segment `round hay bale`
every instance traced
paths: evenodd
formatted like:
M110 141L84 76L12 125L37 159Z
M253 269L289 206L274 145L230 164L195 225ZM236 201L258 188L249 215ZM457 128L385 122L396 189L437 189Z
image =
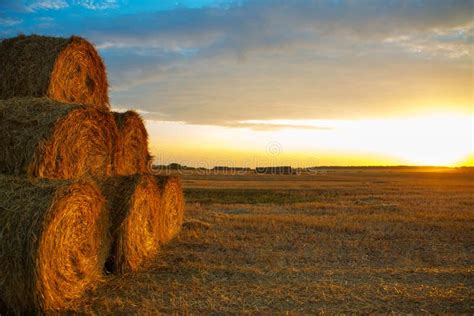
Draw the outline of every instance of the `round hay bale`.
M0 100L0 173L13 174L27 174L34 177L68 179L75 178L88 174L99 177L108 176L113 173L114 143L117 136L117 129L111 113L80 105L67 104L61 103L45 98L17 98L6 100Z
M162 216L161 221L163 226L161 240L162 243L166 243L176 236L180 230L183 223L185 206L184 196L180 177L176 176L155 176L156 180L160 187L162 192L161 203L161 214Z
M45 96L61 102L86 104L98 108L109 109L108 86L106 72L104 64L93 45L84 39L76 36L68 38L59 38L33 35L29 36L22 35L14 38L6 39L0 42L0 78L2 78L0 85L0 98L5 99L16 97L40 97Z
M111 228L112 244L110 256L106 266L109 271L117 273L124 273L138 270L141 267L150 259L157 255L159 248L159 238L162 228L160 224L160 190L152 175L135 175L133 176L111 177L102 182L102 191L107 198L109 205L111 220Z
M28 311L56 311L69 306L82 296L84 291L102 279L105 260L110 245L108 235L108 213L105 209L105 201L96 185L87 179L76 182L60 180L38 180L34 182L23 178L1 175L0 181L0 300L10 309L17 313Z
M148 149L148 135L142 119L139 114L134 111L128 111L124 113L113 113L119 132L118 146L115 159L115 171L116 175L131 175L137 173L143 173L148 171L148 164L151 159Z

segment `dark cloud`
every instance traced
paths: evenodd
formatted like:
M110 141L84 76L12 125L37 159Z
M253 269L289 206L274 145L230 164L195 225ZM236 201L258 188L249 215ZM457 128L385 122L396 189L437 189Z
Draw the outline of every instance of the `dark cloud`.
M472 23L473 1L357 1L286 1L249 1L237 6L226 8L179 9L171 11L164 11L126 15L93 21L86 31L95 37L97 41L134 46L152 45L165 47L178 44L209 47L214 49L219 46L229 47L233 50L243 50L261 47L271 47L293 42L304 42L317 36L321 38L339 36L345 39L352 37L359 40L378 40L396 36L463 26Z

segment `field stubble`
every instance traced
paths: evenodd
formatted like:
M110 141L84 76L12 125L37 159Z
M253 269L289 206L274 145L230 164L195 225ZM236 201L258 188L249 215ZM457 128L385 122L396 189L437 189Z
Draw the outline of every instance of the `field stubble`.
M337 170L310 176L225 176L185 176L184 182L187 204L185 226L176 239L164 248L149 269L136 273L110 277L109 281L92 292L78 305L76 311L96 313L110 312L133 313L261 313L265 314L282 313L387 312L474 313L474 174L470 171L421 172L353 170Z

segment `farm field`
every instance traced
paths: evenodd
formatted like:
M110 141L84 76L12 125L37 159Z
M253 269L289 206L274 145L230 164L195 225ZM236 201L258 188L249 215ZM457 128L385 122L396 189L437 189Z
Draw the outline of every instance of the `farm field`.
M240 314L303 314L348 312L371 313L474 313L474 173L472 169L376 169L337 169L319 170L315 175L200 175L186 174L183 178L187 205L184 226L177 238L163 248L159 257L141 272L119 276L109 276L108 283L98 284L72 311L89 313Z

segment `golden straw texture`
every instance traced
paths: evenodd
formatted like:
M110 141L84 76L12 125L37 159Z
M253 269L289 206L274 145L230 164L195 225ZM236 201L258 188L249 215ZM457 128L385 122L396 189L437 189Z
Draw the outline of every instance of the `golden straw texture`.
M87 174L98 177L113 175L113 168L115 152L115 142L117 138L117 128L110 112L82 106L61 103L44 98L16 98L18 99L0 100L0 163L0 172L8 174L26 174L35 177L68 179L81 177Z
M153 258L157 253L159 249L159 237L162 233L162 226L160 222L160 190L153 176L144 174L131 176L113 177L106 179L102 184L102 190L108 201L111 214L111 235L113 240L111 253L108 261L107 268L112 271L118 273L123 273L137 270L145 264L147 260Z
M108 229L108 213L105 209L105 201L99 190L93 182L86 180L75 182L56 180L37 180L33 182L27 179L2 175L0 181L0 297L8 308L16 313L36 311L49 312L68 307L81 297L84 291L102 279L103 268L109 246Z
M21 36L3 40L0 44L0 95L0 99L8 99L14 97L39 97L46 96L58 101L69 103L78 103L106 110L110 108L108 96L108 86L105 65L92 44L82 38L74 36L70 38L59 38L33 35L29 36Z
M176 176L155 176L155 180L159 185L162 193L161 204L161 216L160 221L163 225L162 234L160 237L160 242L165 243L174 238L180 230L184 219L185 201L180 177Z
M136 173L143 173L148 171L148 164L151 158L148 149L148 135L142 119L139 114L133 111L128 111L124 113L113 113L119 132L118 147L115 160L115 169L116 175L132 175Z

